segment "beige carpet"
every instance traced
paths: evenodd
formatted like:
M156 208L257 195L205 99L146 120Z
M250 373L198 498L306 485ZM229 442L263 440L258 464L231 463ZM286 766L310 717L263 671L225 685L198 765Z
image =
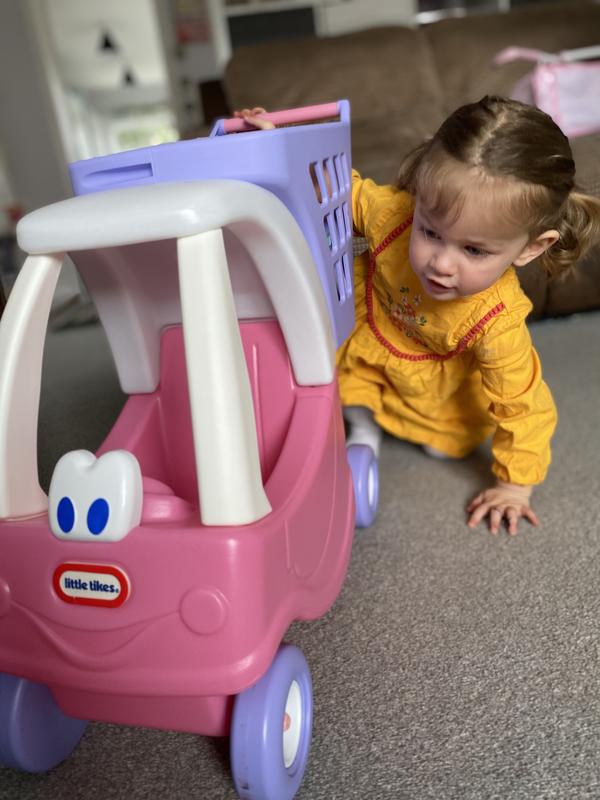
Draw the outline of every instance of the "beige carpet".
M487 481L488 457L485 450L458 464L439 463L408 444L386 439L381 460L381 508L373 529L357 533L350 571L342 593L331 612L319 622L294 626L287 637L302 647L312 667L315 690L315 727L310 762L298 800L594 800L600 799L600 695L599 688L600 562L600 312L533 324L532 331L561 414L550 477L534 498L543 527L526 529L514 539L467 529L463 505ZM31 776L0 769L1 800L167 800L233 800L226 741L93 724L71 758L47 776ZM67 449L98 446L122 402L100 330L94 325L55 333L48 346L40 436L42 477L47 481L55 460Z

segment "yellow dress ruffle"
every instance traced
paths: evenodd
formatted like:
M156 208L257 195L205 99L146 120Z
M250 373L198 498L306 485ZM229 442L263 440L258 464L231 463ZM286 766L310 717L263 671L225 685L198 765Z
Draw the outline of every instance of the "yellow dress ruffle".
M426 444L455 457L462 457L493 433L494 475L505 481L527 485L543 482L550 462L550 440L556 424L556 410L548 388L542 379L540 364L525 322L532 306L521 288L513 266L493 286L473 296L440 302L425 293L408 260L408 246L413 202L411 196L391 186L379 186L353 172L353 220L356 231L366 238L371 254L402 226L406 228L378 252L371 281L369 277L369 252L357 257L354 262L356 323L352 334L340 349L337 358L340 392L343 405L364 405L371 409L379 425L393 435L420 444Z

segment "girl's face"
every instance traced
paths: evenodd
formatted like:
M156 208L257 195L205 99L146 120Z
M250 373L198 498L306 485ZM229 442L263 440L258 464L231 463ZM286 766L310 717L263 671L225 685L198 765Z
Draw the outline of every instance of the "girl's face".
M437 300L449 300L472 295L487 289L497 281L510 265L520 266L535 258L545 247L540 249L530 242L527 232L520 233L510 230L503 232L501 226L495 223L477 202L477 193L467 198L458 217L443 218L425 209L417 196L409 248L410 262L426 293Z

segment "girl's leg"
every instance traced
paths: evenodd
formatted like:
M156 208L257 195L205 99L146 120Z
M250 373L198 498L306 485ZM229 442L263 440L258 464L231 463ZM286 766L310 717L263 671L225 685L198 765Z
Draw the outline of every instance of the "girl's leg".
M376 458L378 459L383 432L374 420L372 411L366 407L357 405L355 406L344 406L343 413L345 419L349 426L349 430L346 442L347 446L359 444L368 445L373 451Z
M459 457L449 455L440 450L429 445L421 445L423 451L428 455L433 458L441 460L458 460Z

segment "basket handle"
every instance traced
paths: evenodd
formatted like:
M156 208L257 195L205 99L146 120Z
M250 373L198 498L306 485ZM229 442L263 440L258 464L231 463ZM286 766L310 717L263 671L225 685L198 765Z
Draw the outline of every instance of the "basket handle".
M340 116L341 112L340 105L338 102L329 103L295 108L261 114L256 116L271 121L275 126L296 123L310 122L330 117ZM224 133L228 133L257 130L254 126L249 124L244 120L240 118L230 118L222 120Z

